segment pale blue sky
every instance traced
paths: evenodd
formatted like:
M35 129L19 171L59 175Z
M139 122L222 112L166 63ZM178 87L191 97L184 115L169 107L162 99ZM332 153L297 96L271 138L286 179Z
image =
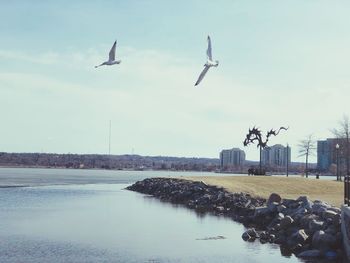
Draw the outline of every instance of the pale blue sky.
M239 1L73 1L2 1L0 12L0 107L2 119L0 134L0 150L13 152L108 153L108 122L112 119L112 154L130 153L133 147L136 154L216 157L222 148L240 147L249 127L257 124L264 130L290 125L290 131L270 140L272 144L290 142L294 161L297 155L296 144L311 132L318 138L330 137L330 130L343 115L349 113L350 61L350 21L349 17L350 1L297 0L289 1ZM211 69L199 87L193 86L205 62L206 37L209 33L212 38L213 56L220 61L219 67ZM95 69L94 65L104 62L114 39L118 40L117 56L123 61L120 65ZM258 159L258 151L253 146L245 148L248 159Z

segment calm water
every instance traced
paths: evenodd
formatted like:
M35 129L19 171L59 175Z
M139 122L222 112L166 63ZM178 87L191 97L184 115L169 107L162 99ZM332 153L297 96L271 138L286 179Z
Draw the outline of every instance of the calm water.
M301 262L294 257L283 257L278 246L266 244L242 242L241 235L244 230L243 226L228 219L208 215L203 217L188 209L161 202L145 195L123 190L130 182L152 176L168 176L169 172L165 174L154 172L128 172L84 171L32 169L0 169L0 179L5 178L7 183L11 183L8 177L13 178L12 183L22 178L24 173L33 178L40 174L47 185L55 177L61 176L60 180L67 185L49 185L0 189L0 262L144 262L241 262ZM104 178L104 184L78 184L78 182L87 183L80 177L81 172L97 183L96 177ZM215 237L220 235L227 238L220 240L200 240L210 237ZM69 179L75 184L69 185ZM195 175L187 173L183 175Z

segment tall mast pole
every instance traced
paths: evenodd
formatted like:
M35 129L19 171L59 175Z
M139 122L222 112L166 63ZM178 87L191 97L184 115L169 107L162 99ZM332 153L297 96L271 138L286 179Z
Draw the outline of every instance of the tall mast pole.
M111 152L111 119L109 122L109 149L108 153L110 156Z
M288 178L289 172L289 145L287 142L287 153L286 168L286 175Z

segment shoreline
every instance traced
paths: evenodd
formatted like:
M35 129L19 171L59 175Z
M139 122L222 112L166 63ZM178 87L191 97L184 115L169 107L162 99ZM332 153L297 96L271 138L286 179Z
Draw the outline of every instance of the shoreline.
M3 168L14 168L37 169L57 169L62 170L60 169L75 170L93 170L116 171L154 171L177 172L188 172L209 173L218 174L218 176L227 174L228 175L237 175L248 176L248 172L236 171L227 171L205 170L184 170L162 169L153 169L149 168L135 169L124 168L120 169L109 169L97 167L95 168L78 168L59 166L51 166L31 165L0 165L0 169ZM266 176L287 176L284 172L279 173L277 172L270 173L268 172ZM290 173L289 176L292 177L299 177L303 178L305 176L301 173ZM330 174L320 174L320 178L324 177L327 178L332 177L336 178L336 175ZM309 175L310 177L314 177L317 175L311 172Z
M284 199L279 195L275 193L270 194L269 198L256 197L244 192L229 192L223 187L207 184L202 181L194 181L176 178L148 178L127 187L128 190L150 195L167 202L180 204L199 213L210 213L219 216L229 217L234 220L241 223L248 228L242 235L243 240L251 242L258 240L262 243L272 243L280 245L286 254L293 254L300 258L315 259L341 259L343 255L340 225L340 209L321 201L311 201L305 195L295 199Z

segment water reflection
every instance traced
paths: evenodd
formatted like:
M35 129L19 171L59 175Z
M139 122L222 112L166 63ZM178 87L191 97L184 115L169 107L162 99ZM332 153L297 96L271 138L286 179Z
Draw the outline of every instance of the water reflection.
M188 263L197 262L212 263L227 262L240 263L251 262L255 263L270 262L301 262L292 255L288 258L281 256L280 248L275 245L262 245L258 242L250 243L242 242L241 237L244 227L228 218L204 214L197 216L194 210L187 209L180 205L173 205L134 192L123 190L126 186L121 184L111 184L107 185L85 185L53 186L4 189L0 189L0 262L74 262L124 262L128 263L151 262L184 262ZM219 239L197 240L224 235L225 239Z
M237 234L236 238L241 235L246 228L243 229L241 224L234 221L228 216L216 216L209 212L203 212L192 209L186 208L184 205L171 203L154 197L149 195L142 195L146 203L166 207L171 207L174 209L185 209L190 213L196 215L197 219L201 222L207 217L212 217L214 216L217 221L223 220L230 221L233 226L238 227L239 231L237 230L236 234ZM257 240L255 241L245 242L245 249L248 250L250 255L259 255L262 253L266 253L270 255L275 255L278 250L281 256L286 258L295 259L295 257L291 251L286 247L275 244L266 243L262 244ZM311 260L303 259L299 259L298 258L299 262L312 263L320 263L318 262L327 263L347 263L346 259L338 259L332 260L322 259ZM214 240L225 239L226 237L221 238L209 237L199 238L195 240ZM265 250L263 246L268 247Z

